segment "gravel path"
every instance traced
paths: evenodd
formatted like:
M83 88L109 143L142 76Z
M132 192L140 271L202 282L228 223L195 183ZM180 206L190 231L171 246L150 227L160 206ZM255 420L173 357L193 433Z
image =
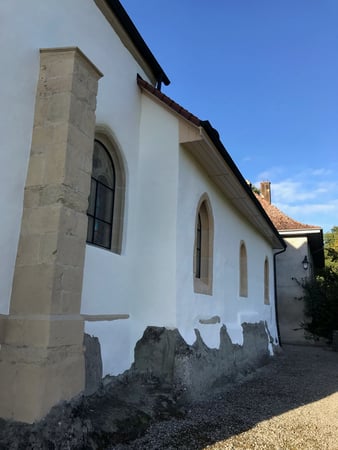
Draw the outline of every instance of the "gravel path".
M119 445L110 448L117 450L128 449L164 450L177 449L224 449L235 450L239 449L280 450L338 450L338 353L324 347L284 346L282 352L269 364L235 386L230 387L209 401L194 405L182 419L173 419L155 424L150 428L145 436L127 445Z

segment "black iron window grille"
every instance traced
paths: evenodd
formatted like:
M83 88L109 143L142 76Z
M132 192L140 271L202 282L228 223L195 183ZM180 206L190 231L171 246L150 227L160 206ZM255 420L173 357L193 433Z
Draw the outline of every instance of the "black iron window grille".
M99 141L95 141L94 146L92 175L91 180L91 186L88 211L87 210L88 220L87 242L95 245L109 249L111 248L111 244L113 224L114 199L115 189L115 171L112 159L108 151Z

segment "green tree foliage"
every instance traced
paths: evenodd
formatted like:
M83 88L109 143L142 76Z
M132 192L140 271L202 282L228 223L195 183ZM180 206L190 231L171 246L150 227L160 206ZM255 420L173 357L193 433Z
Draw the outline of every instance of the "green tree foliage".
M332 248L338 251L338 226L334 226L331 230L331 231L324 234L325 247L330 248Z
M306 331L315 337L322 337L332 341L332 330L338 330L338 273L330 267L326 267L315 279L303 282L304 295L303 299L305 304L304 311L306 319L303 326Z
M332 341L332 330L338 330L338 226L334 226L330 233L325 233L324 237L325 247L325 268L312 280L308 280L302 283L304 291L304 302L305 306L304 311L306 319L302 325L305 330L315 337L322 337Z
M338 226L334 226L330 232L324 234L324 243L325 263L326 267L330 267L337 271L338 271Z

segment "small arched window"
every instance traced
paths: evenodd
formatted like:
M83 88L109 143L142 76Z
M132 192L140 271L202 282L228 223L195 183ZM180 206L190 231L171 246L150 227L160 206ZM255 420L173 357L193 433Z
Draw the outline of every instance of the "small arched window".
M194 257L194 291L199 293L210 294L212 293L212 282L213 260L213 246L214 222L210 202L208 197L205 193L200 200L196 215L195 234Z
M247 259L247 253L245 243L242 241L240 245L240 287L239 285L240 291L240 296L243 297L247 297L248 295L248 280Z
M264 267L264 304L269 305L270 303L269 283L269 262L267 257L265 258Z
M201 277L201 268L202 260L201 262L202 256L201 250L202 244L202 232L201 215L199 212L197 218L196 239L196 243L195 264L195 268L196 266L195 273L195 277L200 279Z
M111 248L112 231L114 207L115 185L115 171L113 162L108 151L99 141L95 141L94 145L92 174L91 179L91 186L88 211L87 210L88 220L87 242L91 243L95 245L109 249Z

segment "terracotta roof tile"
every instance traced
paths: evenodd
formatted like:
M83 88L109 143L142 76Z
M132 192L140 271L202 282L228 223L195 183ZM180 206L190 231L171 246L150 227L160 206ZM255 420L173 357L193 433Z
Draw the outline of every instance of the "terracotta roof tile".
M255 194L257 198L275 226L279 231L284 230L291 230L314 229L320 229L321 227L313 225L304 224L293 219L281 211L275 206L271 204L261 195Z
M137 75L137 82L140 87L145 90L149 92L163 102L172 109L183 117L197 126L201 126L201 120L197 117L184 108L169 97L164 94L159 90L149 83L142 79L141 75Z

